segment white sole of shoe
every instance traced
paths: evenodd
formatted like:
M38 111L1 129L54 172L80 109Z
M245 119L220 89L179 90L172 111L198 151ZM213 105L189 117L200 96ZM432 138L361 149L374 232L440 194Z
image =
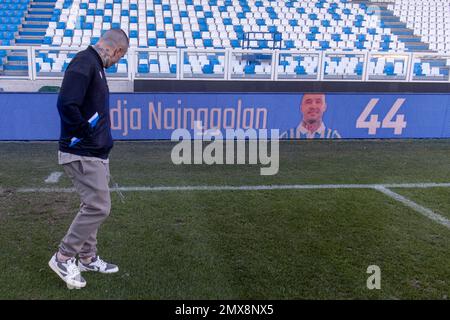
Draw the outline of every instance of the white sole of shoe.
M102 273L109 274L115 273L119 272L119 268L114 268L116 269L112 269L106 272L104 272Z
M69 279L65 279L64 277L59 271L53 264L51 260L50 260L48 264L51 269L66 283L68 289L72 290L73 289L80 289L86 286L86 283L80 283L73 281L72 281Z
M119 270L119 268L112 269L108 271L101 271L93 270L86 268L81 265L78 265L79 268L81 272L96 272L104 274L108 274L117 273Z

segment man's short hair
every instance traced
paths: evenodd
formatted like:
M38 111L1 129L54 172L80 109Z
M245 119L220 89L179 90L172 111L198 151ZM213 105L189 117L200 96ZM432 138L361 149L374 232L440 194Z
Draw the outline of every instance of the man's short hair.
M107 45L115 47L121 47L124 49L128 48L129 44L129 39L125 31L119 28L114 28L107 31L102 35L101 40L105 42Z
M307 95L309 96L313 95L311 96L323 96L324 103L326 104L326 94L321 92L309 92L311 93L307 92L309 93L304 93L302 97L302 102L301 100L302 104L304 100Z

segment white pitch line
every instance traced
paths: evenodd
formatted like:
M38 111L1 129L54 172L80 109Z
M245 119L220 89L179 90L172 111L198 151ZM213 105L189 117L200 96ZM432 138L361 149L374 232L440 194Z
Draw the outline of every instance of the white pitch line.
M135 192L142 191L147 192L170 191L247 191L270 190L304 190L327 189L375 189L380 187L389 188L423 188L446 187L450 187L450 183L407 183L403 184L328 184L281 185L253 185L237 186L225 185L221 186L215 185L185 186L133 186L127 187L111 188L112 191L117 190L125 192ZM36 192L51 193L61 193L74 192L75 188L20 188L15 190L16 192L23 193L32 193Z
M379 186L375 188L375 189L395 200L396 200L411 208L428 218L450 229L450 220L438 214L427 208L422 206L407 198L399 194L394 192L383 186Z
M45 183L50 183L55 184L53 183L58 183L58 182L61 177L63 173L61 172L53 172L45 179Z
M404 183L402 184L384 184L380 185L383 186L387 188L425 188L444 187L450 187L450 183Z

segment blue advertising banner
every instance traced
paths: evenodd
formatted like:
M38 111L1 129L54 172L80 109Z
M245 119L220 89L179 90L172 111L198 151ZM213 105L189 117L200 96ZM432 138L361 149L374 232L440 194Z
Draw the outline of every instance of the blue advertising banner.
M220 93L214 94L184 93L153 94L149 93L124 93L110 95L111 126L114 138L119 140L160 139L170 139L173 130L183 128L193 131L195 126L194 121L201 121L204 129L218 129L225 136L226 129L279 129L282 138L312 139L316 138L331 139L366 138L450 138L450 94L300 94ZM60 125L56 104L57 94L1 93L0 98L0 140L58 140Z

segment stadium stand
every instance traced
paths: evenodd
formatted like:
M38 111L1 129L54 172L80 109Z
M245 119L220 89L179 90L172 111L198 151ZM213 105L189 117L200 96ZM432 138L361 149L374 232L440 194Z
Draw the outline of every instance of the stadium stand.
M426 0L422 1L396 0L394 4L389 4L388 7L407 27L413 30L414 35L420 37L421 41L429 44L430 49L435 51L446 52L450 52L450 2L445 0Z
M130 47L136 49L158 49L158 52L138 51L136 63L136 76L152 74L176 78L178 64L176 49L199 50L203 52L184 52L182 72L186 79L201 76L214 77L223 75L227 66L223 50L258 49L268 51L276 46L279 50L327 51L349 52L347 56L325 57L324 62L324 77L333 76L350 79L360 79L364 70L364 59L357 52L383 52L394 53L417 52L450 54L450 17L442 7L450 9L450 2L443 0L398 0L394 1L340 0L260 0L254 1L237 0L0 0L2 28L1 37L2 45L31 46L41 46L50 50L36 51L35 62L36 72L42 76L62 75L74 53L53 51L49 48L81 48L96 42L104 31L117 27L124 29L130 37ZM281 54L275 69L281 77L297 77L308 78L316 75L321 65L317 55L293 54ZM247 55L233 54L230 63L235 78L250 76L254 78L268 78L274 67L270 54ZM438 79L448 77L449 60L427 55L414 60L414 79ZM368 64L368 72L378 76L407 77L408 59L372 57ZM8 50L0 50L0 73L26 74L28 60L25 51L15 53ZM129 59L125 57L115 66L107 70L109 76L126 77L130 66Z
M399 0L395 0L395 2L388 5L388 9L392 11L406 27L411 29L415 37L424 43L428 43L431 51L450 53L450 2L445 0L427 0L421 1ZM416 79L422 79L426 78L439 79L443 76L448 76L449 68L449 60L437 59L430 57L425 57L422 59L413 59L413 74Z
M378 17L367 13L367 5L354 3L344 0L337 2L324 0L302 1L262 1L248 2L244 0L184 0L151 0L147 1L127 0L83 0L79 1L57 0L43 43L48 44L70 46L77 46L95 43L103 31L113 27L121 27L129 34L132 47L185 48L239 48L245 32L280 32L282 36L282 49L324 49L335 48L352 50L357 49L387 50L404 49L402 45L388 28L378 28ZM252 41L251 46L262 49L268 48L268 38L260 34Z

